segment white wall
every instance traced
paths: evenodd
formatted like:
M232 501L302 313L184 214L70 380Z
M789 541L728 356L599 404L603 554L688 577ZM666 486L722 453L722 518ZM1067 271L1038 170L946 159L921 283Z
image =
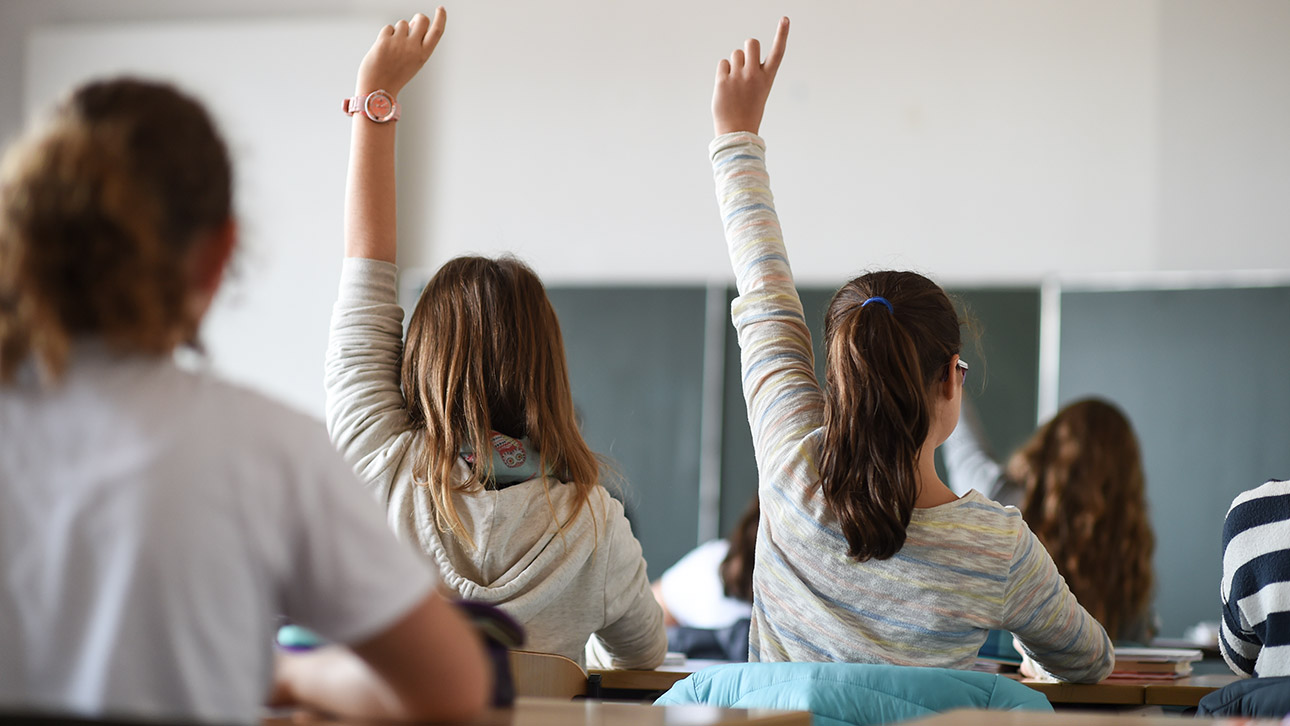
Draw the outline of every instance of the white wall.
M323 412L322 367L330 308L335 299L341 254L341 208L350 121L340 112L340 98L371 39L364 29L378 24L347 19L240 22L129 23L117 26L61 26L37 31L30 37L26 107L43 109L84 78L122 73L155 76L190 90L210 109L227 140L234 164L241 237L233 269L203 326L203 337L213 367L228 377L266 391L317 417ZM200 62L159 62L200 57Z
M1035 279L1051 270L1148 269L1154 264L1156 16L1154 3L1086 2L962 2L662 3L646 14L638 5L569 1L538 4L513 3L502 20L483 3L455 10L439 62L442 81L426 163L432 186L426 226L436 263L460 251L517 249L550 280L704 279L729 277L706 159L712 74L717 61L749 35L767 36L784 6L791 9L794 30L764 126L774 187L799 278L832 282L865 265L911 265L956 279Z
M956 282L1036 279L1048 273L1185 269L1290 268L1290 207L1280 203L1290 189L1290 89L1281 78L1290 61L1290 8L1281 0L1130 0L847 2L818 0L788 4L754 1L599 3L582 0L471 0L451 6L450 31L429 75L412 89L411 112L403 126L405 263L432 265L459 251L511 249L527 257L552 281L695 280L727 276L707 181L708 98L714 62L746 35L767 35L779 13L789 11L795 21L790 49L766 122L771 168L799 277L827 282L861 266L912 265ZM404 2L274 0L218 2L12 0L0 5L0 92L13 91L26 61L17 53L31 28L49 23L354 14L396 17L421 6ZM0 111L0 134L10 136L19 121L11 107ZM321 72L299 67L294 78Z
M516 251L552 283L728 279L706 158L711 80L716 61L749 35L767 36L781 11L793 15L791 44L764 125L773 179L797 274L805 282L834 282L865 266L913 266L956 284L1039 280L1048 274L1290 268L1290 88L1283 80L1290 58L1290 6L1280 0L1090 0L863 1L663 0L649 4L559 0L471 0L451 6L448 34L426 73L405 92L400 147L400 209L404 267L432 266L461 251ZM347 132L335 106L351 88L355 63L382 19L404 16L420 5L332 0L127 1L11 0L0 4L0 95L27 103L0 105L0 136L12 137L26 114L84 74L99 74L125 61L142 70L180 77L212 100L239 153L241 211L249 235L240 301L245 328L216 315L209 332L236 342L239 375L285 381L289 398L309 410L321 410L314 377L323 333L318 311L332 296ZM270 121L233 101L286 95L291 120ZM42 51L41 38L98 38L94 44ZM129 44L144 36L158 47L141 55ZM283 263L303 257L308 244L317 268ZM285 54L266 33L290 37Z

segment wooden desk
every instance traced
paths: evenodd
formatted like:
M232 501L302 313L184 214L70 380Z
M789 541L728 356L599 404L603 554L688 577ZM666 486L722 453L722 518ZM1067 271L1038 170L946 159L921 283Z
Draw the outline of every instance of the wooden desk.
M1209 693L1241 679L1242 678L1234 674L1213 674L1209 675L1196 675L1170 682L1159 682L1148 684L1145 688L1145 704L1152 705L1194 707L1199 703L1200 699Z
M960 710L943 713L923 720L908 722L905 726L1180 726L1179 716L1149 716L1131 712L1127 713L1072 711L1045 713L1030 711L1005 711ZM1238 723L1242 726L1275 725L1281 721L1217 720L1187 718L1186 723L1198 726L1231 726Z
M744 726L811 726L811 715L804 711L784 711L761 709L725 709L707 706L688 705L680 706L658 706L585 700L568 701L552 699L519 698L513 708L491 711L481 718L458 726ZM265 719L262 726L300 726L305 723L321 726L358 725L363 722L316 719L293 715Z
M1171 681L1145 680L1141 681L1121 680L1104 681L1096 684L1053 683L1020 678L1021 683L1044 694L1053 705L1094 705L1129 706L1150 705L1180 707L1194 707L1206 694L1240 679L1234 675L1197 675Z
M1144 684L1139 682L1128 683L1122 682L1083 684L1041 681L1029 679L1017 679L1023 684L1041 693L1054 705L1090 705L1139 706L1145 703Z
M676 682L685 678L704 667L717 663L717 661L708 662L689 660L686 664L670 666L665 665L653 670L592 669L588 671L588 676L599 676L601 680L601 688L614 690L666 691Z

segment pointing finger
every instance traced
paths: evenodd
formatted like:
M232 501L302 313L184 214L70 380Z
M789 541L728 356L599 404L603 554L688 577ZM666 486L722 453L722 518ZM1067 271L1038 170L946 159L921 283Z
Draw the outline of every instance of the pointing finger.
M441 6L436 9L433 21L423 41L423 45L428 53L432 53L443 34L446 28L446 10Z
M787 39L789 30L789 19L786 17L782 17L778 26L776 32L771 48L763 67L765 70L773 76L776 72L785 54Z

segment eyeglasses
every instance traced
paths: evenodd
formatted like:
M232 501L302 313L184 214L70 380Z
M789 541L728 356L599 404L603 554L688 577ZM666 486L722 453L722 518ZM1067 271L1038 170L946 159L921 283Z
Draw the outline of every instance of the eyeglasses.
M961 358L959 358L954 368L961 374L961 385L965 383L969 368L969 364ZM950 371L947 365L946 371L941 380L944 381L948 379Z

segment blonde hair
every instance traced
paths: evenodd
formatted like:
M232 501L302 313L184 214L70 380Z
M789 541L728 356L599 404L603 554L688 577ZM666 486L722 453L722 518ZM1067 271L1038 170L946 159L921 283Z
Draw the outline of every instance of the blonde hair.
M1137 439L1127 418L1114 405L1097 399L1085 399L1068 405L1042 427L1012 456L1005 475L1025 490L1021 509L1027 523L1046 548L1077 599L1115 639L1131 638L1130 628L1146 619L1154 581L1152 563L1154 540L1145 502L1145 482Z
M411 316L402 362L402 385L410 421L423 438L413 467L433 498L438 526L474 545L451 499L453 490L478 491L491 476L491 457L486 454L474 456L469 478L460 482L454 472L464 446L476 452L491 452L490 434L494 430L517 439L527 437L537 452L551 513L562 532L563 524L550 498L550 477L576 488L575 504L566 521L571 521L588 502L600 479L600 462L582 438L577 422L558 319L538 277L529 267L511 256L498 259L464 255L445 264L426 287Z
M46 382L57 382L63 372L70 343L77 336L94 336L119 350L161 355L196 337L199 314L188 307L187 256L194 244L231 217L231 170L225 146L202 106L170 86L132 79L117 79L83 85L58 107L52 117L9 148L0 170L0 383L11 382L19 366L33 359Z

